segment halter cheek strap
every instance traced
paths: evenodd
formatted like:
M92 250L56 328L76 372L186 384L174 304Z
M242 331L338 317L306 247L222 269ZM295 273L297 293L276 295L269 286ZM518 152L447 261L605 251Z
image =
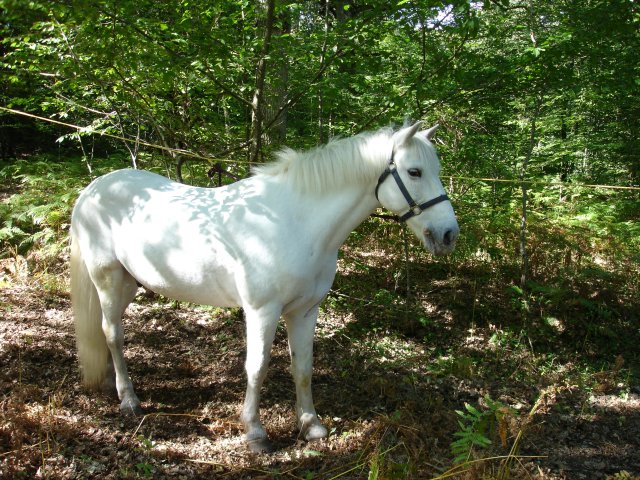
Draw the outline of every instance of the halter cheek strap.
M448 196L444 194L420 204L417 204L407 189L399 174L394 160L395 150L393 150L388 166L379 178L375 190L376 199L379 201L378 192L381 185L387 178L390 174L393 177L398 187L403 195L409 206L409 211L398 217L398 221L403 222L413 217L421 214L425 210L441 202L449 200Z

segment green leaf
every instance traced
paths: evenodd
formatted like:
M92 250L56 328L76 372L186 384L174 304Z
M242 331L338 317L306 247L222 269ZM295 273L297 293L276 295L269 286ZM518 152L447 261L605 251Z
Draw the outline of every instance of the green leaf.
M321 452L313 449L305 449L303 452L304 455L308 457L321 457L325 455Z

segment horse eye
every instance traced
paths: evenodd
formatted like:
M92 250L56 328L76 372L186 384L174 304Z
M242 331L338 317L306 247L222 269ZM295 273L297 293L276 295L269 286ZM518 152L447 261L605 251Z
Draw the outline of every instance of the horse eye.
M408 170L408 172L411 177L415 177L420 178L422 174L421 170L416 168L412 168Z

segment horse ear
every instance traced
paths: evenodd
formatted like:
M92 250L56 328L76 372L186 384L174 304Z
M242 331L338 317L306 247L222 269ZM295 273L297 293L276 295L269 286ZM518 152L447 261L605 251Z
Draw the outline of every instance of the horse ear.
M401 146L405 144L412 138L415 136L422 126L422 122L419 121L411 126L402 129L397 132L394 137L396 145Z
M435 135L435 134L439 127L439 124L435 124L434 126L422 132L421 132L428 140L432 140L432 139Z

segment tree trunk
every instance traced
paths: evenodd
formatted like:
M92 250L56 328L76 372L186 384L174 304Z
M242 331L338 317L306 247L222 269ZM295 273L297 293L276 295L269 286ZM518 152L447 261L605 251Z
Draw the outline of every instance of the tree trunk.
M520 176L522 197L521 198L521 204L522 208L521 215L520 240L521 266L520 286L524 291L527 280L529 265L529 261L527 247L527 225L528 203L528 185L526 179L528 167L535 147L536 137L537 120L541 106L541 96L536 96L535 103L531 116L530 121L529 140L522 167Z
M256 81L252 104L252 121L251 144L251 149L250 162L257 162L261 153L263 130L263 115L264 91L267 68L267 57L269 53L271 44L271 38L273 31L274 22L275 0L266 0L266 15L264 39L257 63L256 74Z
M267 126L264 136L269 144L280 144L284 142L286 137L288 113L287 96L289 81L289 63L287 57L287 52L285 48L280 48L273 53L274 57L280 59L278 65L275 69L271 66L272 75L270 76L271 82L266 82L265 89L265 96L263 117ZM282 25L282 29L278 29L277 34L287 34L291 33L291 22L283 15L280 19Z

